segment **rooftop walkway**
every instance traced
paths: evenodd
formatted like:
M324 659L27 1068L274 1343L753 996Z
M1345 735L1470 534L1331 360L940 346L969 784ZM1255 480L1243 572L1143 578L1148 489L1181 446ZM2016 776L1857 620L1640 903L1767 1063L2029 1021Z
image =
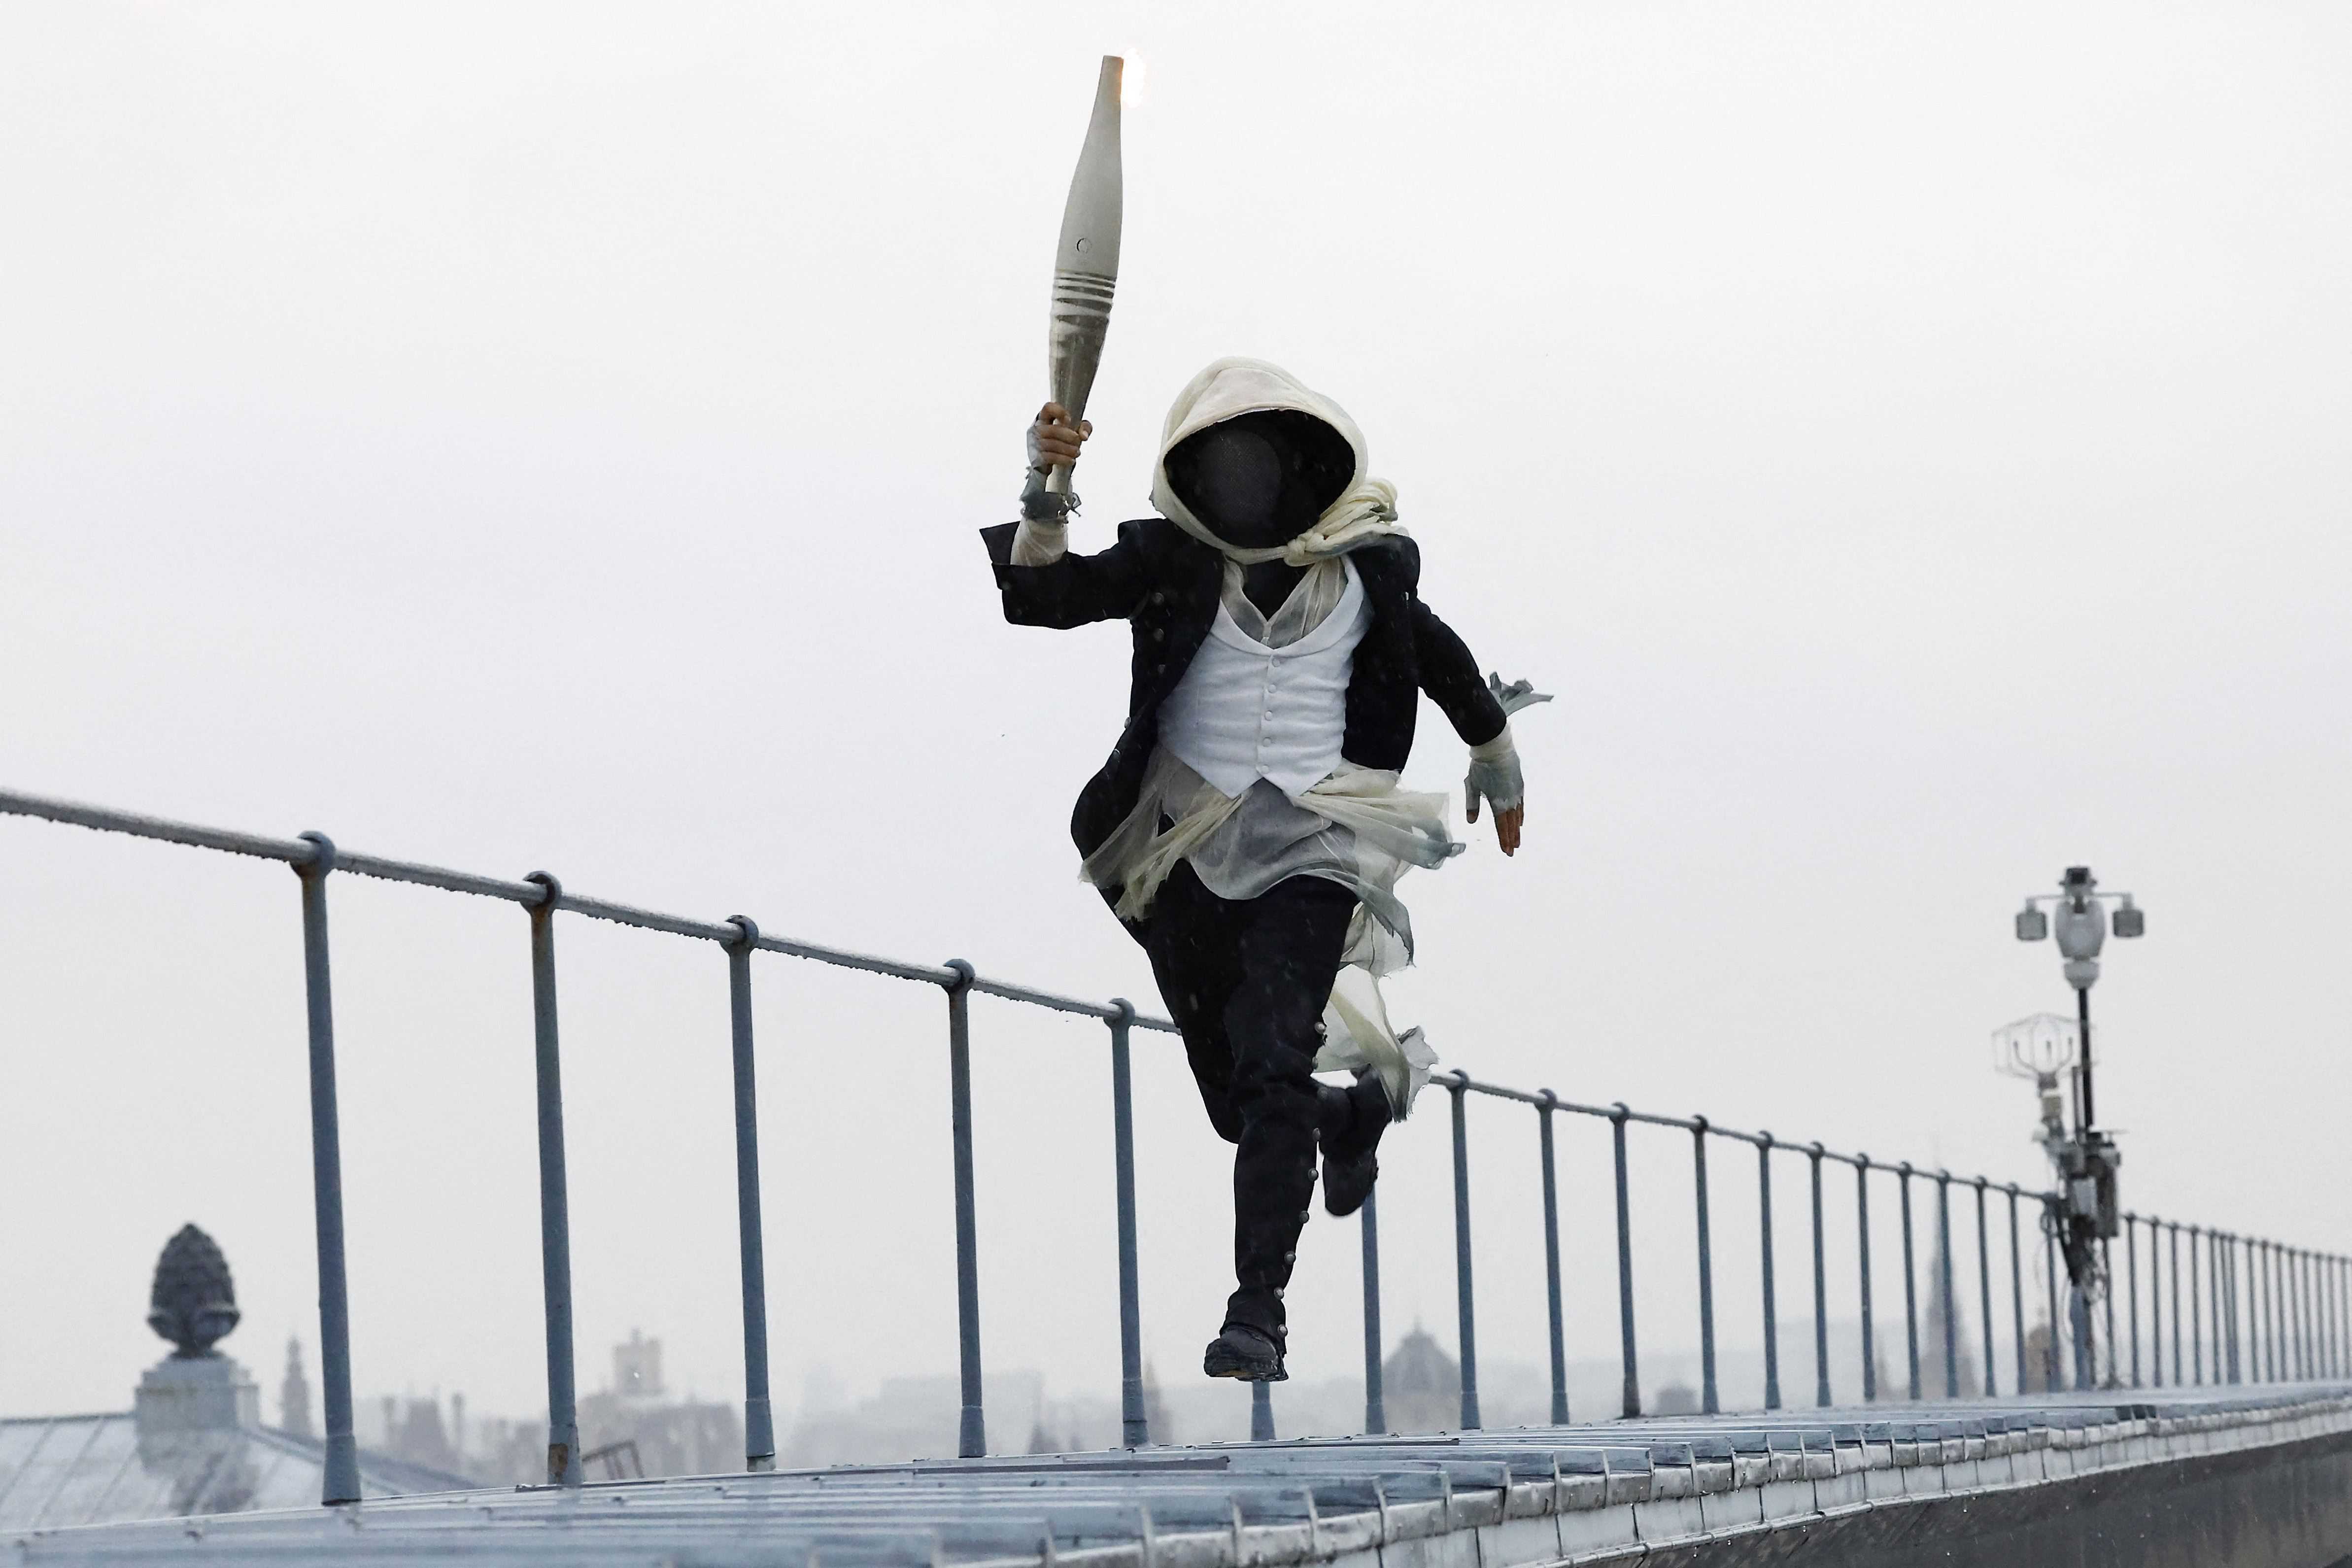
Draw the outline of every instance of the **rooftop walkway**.
M1 1562L37 1564L405 1563L740 1565L772 1568L1515 1568L1582 1563L1836 1563L2324 1564L2352 1552L2352 1384L2328 1383L1675 1418L1415 1437L1328 1439L839 1469L446 1493L319 1509L24 1532L0 1540Z

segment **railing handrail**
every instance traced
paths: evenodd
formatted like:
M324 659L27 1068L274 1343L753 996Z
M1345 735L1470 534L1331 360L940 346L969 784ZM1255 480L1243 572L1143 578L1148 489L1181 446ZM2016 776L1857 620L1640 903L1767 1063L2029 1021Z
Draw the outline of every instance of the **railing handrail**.
M1141 1374L1129 1037L1134 1027L1173 1035L1176 1026L1117 998L1102 1004L980 975L962 959L930 966L764 933L746 916L710 922L569 892L544 871L516 880L343 850L316 831L283 839L1 790L0 813L285 863L301 880L320 1279L326 1503L357 1502L325 889L337 871L505 900L530 915L550 1403L550 1480L576 1485L581 1467L572 1389L569 1237L551 915L559 911L715 943L729 956L745 1344L747 1462L754 1469L772 1467L749 958L755 950L940 987L948 1003L964 1455L984 1453L967 1003L973 993L1097 1019L1109 1026L1118 1194L1123 1431L1131 1447L1149 1442ZM1534 1108L1541 1131L1554 1421L1568 1420L1552 1115L1560 1111L1612 1123L1624 1415L1641 1414L1625 1128L1635 1122L1693 1134L1705 1410L1718 1410L1706 1153L1710 1136L1758 1150L1766 1408L1780 1405L1771 1177L1775 1152L1803 1156L1810 1168L1817 1404L1831 1403L1822 1165L1833 1161L1855 1171L1864 1400L1875 1400L1868 1177L1895 1175L1901 1206L1909 1397L1923 1397L1911 1182L1935 1184L1946 1397L1958 1396L1959 1316L1950 1188L1974 1189L1987 1394L1995 1384L1988 1192L2007 1195L2017 1384L2028 1381L2019 1204L2041 1206L2049 1285L2048 1385L2060 1384L2055 1215L2061 1194L1725 1126L1703 1115L1676 1117L1487 1083L1454 1068L1430 1077L1451 1095L1463 1427L1478 1427L1465 1097L1475 1093ZM2147 1226L2155 1382L2163 1385L2163 1275L2170 1274L2173 1382L2183 1377L2179 1237L2189 1232L2189 1348L2200 1384L2210 1339L2214 1382L2352 1373L2352 1258L2126 1210L2120 1216L2129 1280L2132 1386L2141 1384L2138 1227ZM1376 1201L1360 1209L1365 1298L1367 1429L1382 1431ZM2076 1293L2076 1387L2086 1386L2087 1298ZM1253 1384L1253 1436L1273 1436L1269 1384ZM2121 1379L2113 1289L2105 1292L2110 1384ZM2112 1279L2111 1249L2100 1241L2099 1270ZM2169 1270L2156 1246L2169 1228Z
M9 791L0 791L0 814L36 817L68 825L284 863L299 870L312 864L321 851L319 844L306 838L284 839ZM546 906L551 888L541 881L504 879L429 864L367 855L332 847L332 870L489 898L530 908ZM744 932L731 921L709 922L557 889L553 909L635 928L655 931L729 946L740 943ZM835 966L951 988L964 983L961 972L762 933L751 943L755 948ZM970 989L997 997L1109 1021L1119 1015L1115 1006L975 975ZM1177 1034L1176 1026L1165 1019L1136 1013L1133 1026L1155 1032Z

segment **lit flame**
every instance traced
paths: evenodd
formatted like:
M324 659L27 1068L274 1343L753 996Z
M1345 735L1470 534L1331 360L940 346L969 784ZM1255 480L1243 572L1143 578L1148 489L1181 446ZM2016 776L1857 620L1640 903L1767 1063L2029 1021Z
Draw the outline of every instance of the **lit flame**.
M1145 101L1145 72L1142 58L1135 51L1125 51L1118 57L1122 59L1120 101L1122 109L1134 108Z

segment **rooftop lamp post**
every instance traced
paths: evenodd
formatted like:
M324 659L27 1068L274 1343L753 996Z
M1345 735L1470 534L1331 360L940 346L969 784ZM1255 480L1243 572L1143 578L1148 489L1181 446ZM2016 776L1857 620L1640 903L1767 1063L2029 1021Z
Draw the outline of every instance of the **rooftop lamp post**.
M2049 938L2053 920L2065 978L2077 996L2073 1067L2075 1121L2072 1138L2055 1137L2054 1075L2044 1089L2044 1141L2060 1174L2062 1208L2056 1221L2070 1280L2070 1313L2074 1332L2077 1388L2093 1386L2090 1302L2100 1288L2098 1241L2116 1237L2121 1227L2116 1180L2120 1153L2096 1123L2089 992L2100 974L2099 956L2110 930L2110 901L2113 935L2128 941L2145 934L2145 916L2130 894L2100 893L2088 867L2068 867L2056 894L2031 894L2015 918L2015 935L2024 942Z

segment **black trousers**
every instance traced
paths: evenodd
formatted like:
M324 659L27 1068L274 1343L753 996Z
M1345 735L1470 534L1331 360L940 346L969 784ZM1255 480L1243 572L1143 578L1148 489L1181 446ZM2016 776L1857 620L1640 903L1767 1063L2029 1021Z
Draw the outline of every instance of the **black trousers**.
M1282 1340L1286 1323L1282 1301L1312 1195L1318 1139L1340 1134L1353 1121L1352 1104L1344 1090L1315 1081L1310 1064L1321 1043L1320 1019L1339 969L1356 899L1351 890L1318 878L1292 877L1253 900L1227 900L1207 890L1188 864L1181 864L1163 885L1139 931L1171 1019L1179 1026L1211 1123L1223 1139L1237 1145L1234 1173L1235 1290L1229 1300L1225 1321L1247 1323Z

